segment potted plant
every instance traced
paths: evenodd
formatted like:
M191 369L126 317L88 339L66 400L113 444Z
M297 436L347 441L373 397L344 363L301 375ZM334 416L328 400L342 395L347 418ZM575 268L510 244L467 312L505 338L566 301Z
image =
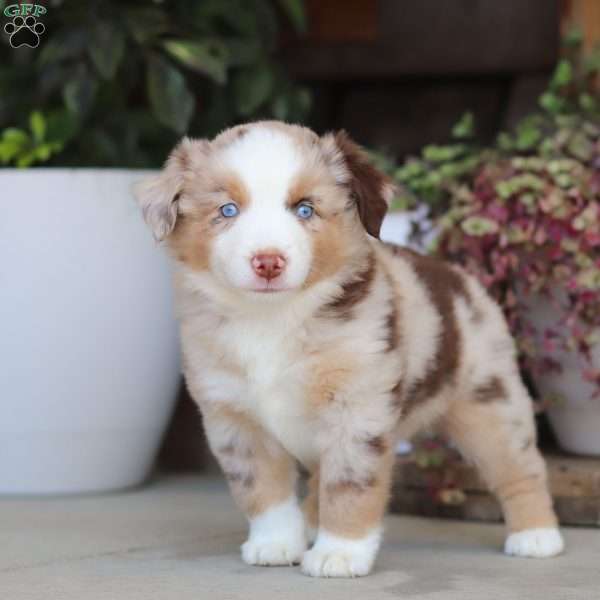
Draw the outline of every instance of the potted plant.
M181 135L204 136L240 120L262 117L299 119L308 108L309 94L289 81L272 57L281 18L285 13L297 28L303 27L302 6L296 0L260 1L250 7L240 1L147 3L106 1L89 4L65 0L54 2L36 17L45 26L34 28L39 44L15 46L14 38L0 34L0 160L7 168L0 170L4 203L0 231L2 290L0 297L3 415L0 421L0 493L55 493L113 489L137 484L147 475L173 407L180 381L177 330L172 309L170 275L166 259L148 234L129 191L132 183L147 174L139 169L157 168Z
M600 100L598 92L599 54L593 54L583 61L573 49L558 65L547 91L539 98L542 111L524 119L513 133L502 133L493 147L480 149L472 141L473 119L467 114L454 129L455 141L450 145L426 147L419 158L409 160L393 173L406 190L400 199L403 207L424 200L430 209L435 235L433 251L450 260L461 263L481 281L502 306L517 342L521 366L537 388L540 407L546 408L563 449L584 454L600 454Z

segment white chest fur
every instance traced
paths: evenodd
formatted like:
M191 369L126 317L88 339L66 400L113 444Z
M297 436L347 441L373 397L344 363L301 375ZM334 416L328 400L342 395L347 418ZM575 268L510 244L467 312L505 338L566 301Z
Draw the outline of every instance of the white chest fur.
M315 429L308 410L305 393L307 380L310 374L306 354L307 336L302 327L290 328L280 321L273 319L247 319L232 321L221 326L217 333L217 344L240 370L236 378L236 397L228 399L250 414L294 456L300 461L306 464L316 460L316 450L314 446Z

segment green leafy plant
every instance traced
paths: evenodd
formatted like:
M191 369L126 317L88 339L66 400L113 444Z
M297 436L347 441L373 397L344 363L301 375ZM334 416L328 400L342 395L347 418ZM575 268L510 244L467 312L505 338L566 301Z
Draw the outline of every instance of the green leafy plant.
M4 37L0 46L0 128L22 128L35 110L47 115L65 111L73 124L73 134L63 141L62 149L49 156L51 164L146 167L159 165L169 149L181 135L209 136L239 121L272 117L300 122L310 107L310 96L307 90L293 83L274 57L283 23L287 22L299 33L305 28L302 0L161 0L94 0L83 3L76 0L54 0L42 19L46 28L38 48L11 48Z
M5 164L14 164L21 169L38 162L45 162L62 150L70 134L68 116L60 113L52 115L49 119L39 112L35 111L29 116L29 130L14 128L7 128L0 134L0 163Z
M427 146L418 157L391 171L404 190L399 199L400 206L413 206L420 202L428 203L436 232L433 251L463 265L478 277L503 308L518 345L520 361L524 371L533 377L560 368L560 358L565 351L575 351L581 359L583 378L596 385L596 395L600 395L600 371L591 361L591 348L599 343L600 319L600 99L598 83L600 72L600 54L593 54L584 61L570 46L565 57L558 63L547 89L540 98L540 112L526 117L513 132L501 132L494 147L480 148L472 141L473 123L467 114L453 130L455 141L446 146ZM556 307L557 321L547 326L535 326L529 314L529 301L534 297L544 297Z

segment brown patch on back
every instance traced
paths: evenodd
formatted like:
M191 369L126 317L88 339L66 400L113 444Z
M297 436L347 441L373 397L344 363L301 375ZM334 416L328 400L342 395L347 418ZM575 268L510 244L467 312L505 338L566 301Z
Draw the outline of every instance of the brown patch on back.
M344 320L351 320L353 308L359 304L368 296L376 271L376 263L374 255L372 253L368 255L367 264L364 269L353 275L351 279L342 285L342 292L341 296L327 304L324 308L333 312L340 318Z
M396 306L393 300L390 303L390 311L386 317L384 327L385 332L386 352L392 352L398 347L398 316Z
M347 167L351 175L349 186L351 196L355 201L360 219L367 232L378 239L382 222L388 209L388 205L384 197L384 191L386 187L391 185L391 180L384 174L371 165L364 151L350 139L345 131L340 131L335 136L336 143L343 155Z
M415 382L406 394L403 416L408 415L416 407L439 392L446 382L451 382L459 366L461 347L461 338L454 310L454 302L457 297L462 297L469 303L470 299L463 276L452 267L439 260L418 254L406 249L396 247L392 250L395 254L408 260L419 278L429 292L430 299L441 318L441 329L440 336L435 354L432 358L430 367L425 376Z
M508 400L508 394L502 381L498 376L493 376L485 383L478 386L474 389L474 396L476 401L480 403L505 402Z

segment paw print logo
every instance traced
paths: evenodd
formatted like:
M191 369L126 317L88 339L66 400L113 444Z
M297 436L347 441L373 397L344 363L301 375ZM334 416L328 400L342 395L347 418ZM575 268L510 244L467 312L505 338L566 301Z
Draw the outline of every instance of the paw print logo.
M45 30L45 26L33 16L30 15L25 18L21 16L17 16L13 18L12 22L7 23L4 27L4 31L10 36L9 40L10 44L13 48L18 48L22 46L27 46L31 48L36 48L40 42L40 36Z

